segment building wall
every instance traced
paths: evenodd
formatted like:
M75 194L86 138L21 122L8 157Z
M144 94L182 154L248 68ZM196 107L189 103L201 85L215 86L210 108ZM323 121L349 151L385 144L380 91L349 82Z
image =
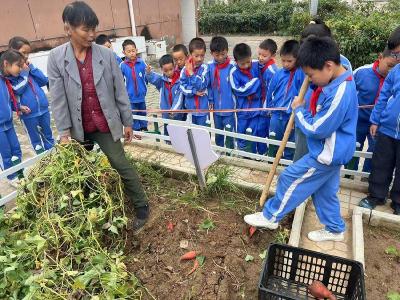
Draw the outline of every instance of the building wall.
M62 12L66 4L72 2L72 0L1 0L0 19L0 50L4 50L12 36L19 35L24 37L31 41L34 49L39 50L49 49L62 43L67 40L61 18ZM182 42L182 19L180 0L133 0L133 4L137 35L140 35L146 26L152 38L157 39L164 38L169 43ZM119 37L132 35L128 4L128 0L85 0L95 10L100 22L98 31L114 36ZM187 1L196 1L194 0L184 0Z

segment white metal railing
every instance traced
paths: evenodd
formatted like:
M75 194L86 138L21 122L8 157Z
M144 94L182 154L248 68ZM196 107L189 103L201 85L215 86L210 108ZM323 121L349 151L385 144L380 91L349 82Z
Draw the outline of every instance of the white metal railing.
M219 134L232 137L236 139L242 139L248 141L265 143L269 146L272 145L279 146L282 141L266 138L264 138L222 130L210 127L201 126L190 123L186 121L180 121L160 118L158 117L153 117L133 115L133 118L137 120L143 120L165 124L171 124L188 126L191 128L202 128L213 134ZM232 149L218 146L213 144L211 148L222 154L228 153L232 155L254 159L267 162L273 162L275 158L264 155L257 154L237 149ZM29 168L48 153L50 151L46 151L42 153L24 161L19 164L1 172L0 173L0 179L6 178L7 176L16 172L22 169ZM135 134L156 140L170 141L169 137L160 132L163 126L159 126L160 134L138 131L134 131ZM350 170L342 168L341 175L351 175L355 176L368 177L370 173L354 170ZM17 197L17 192L15 191L0 199L0 207ZM371 158L372 154L371 152L355 151L354 157ZM283 165L289 165L293 163L291 160L281 159L280 162ZM295 148L295 143L291 142L287 142L287 148Z

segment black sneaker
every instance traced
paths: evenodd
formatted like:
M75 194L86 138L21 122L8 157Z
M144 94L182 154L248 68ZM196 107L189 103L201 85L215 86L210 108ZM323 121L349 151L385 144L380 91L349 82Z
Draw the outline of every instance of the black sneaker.
M394 215L400 215L400 204L398 203L396 203L392 201L390 206L393 210Z
M366 197L359 202L358 206L369 209L376 209L374 208L379 205L383 205L387 202L385 200L381 200L376 198L368 197Z
M137 231L143 227L147 221L149 217L149 214L150 210L148 205L142 207L136 208L136 217L134 221L133 222L133 230L136 231Z

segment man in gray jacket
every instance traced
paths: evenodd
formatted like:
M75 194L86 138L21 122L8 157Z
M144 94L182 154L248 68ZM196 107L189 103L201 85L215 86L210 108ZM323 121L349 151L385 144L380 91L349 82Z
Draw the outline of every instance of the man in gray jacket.
M116 169L122 178L127 196L132 200L135 208L136 216L133 226L135 230L141 228L148 219L149 211L148 201L136 171L126 158L122 144L120 140L124 134L125 142L131 142L133 134L131 126L132 122L132 115L129 101L122 75L113 53L110 49L93 43L95 39L98 20L94 11L85 3L81 1L77 1L65 6L62 17L70 41L53 49L49 54L48 67L48 74L50 86L52 111L60 137L60 143L68 143L71 138L84 144L96 142L108 158L112 167Z

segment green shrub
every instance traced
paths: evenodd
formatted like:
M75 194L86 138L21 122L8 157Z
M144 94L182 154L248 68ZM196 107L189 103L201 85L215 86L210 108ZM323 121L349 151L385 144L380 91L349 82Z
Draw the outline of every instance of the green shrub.
M243 0L233 4L218 3L214 5L203 6L200 11L199 22L199 29L202 34L231 33L270 33L285 28L290 21L290 17L293 13L294 7L290 1L282 1L278 3L274 3L252 0Z
M358 67L364 64L373 62L377 58L377 54L383 51L386 45L387 40L391 33L400 22L400 13L383 14L379 11L375 11L366 16L361 12L348 14L340 18L334 18L327 20L327 25L331 28L335 38L339 44L342 54L346 56L351 62L354 68Z
M384 48L389 35L400 22L400 0L392 0L382 8L375 8L372 2L359 0L352 8L343 0L319 0L318 15L331 28L332 32L340 47L341 51L351 62L354 68L373 61ZM229 33L233 34L244 33L267 33L276 32L287 35L299 36L303 29L311 20L309 13L309 1L304 1L300 3L293 3L288 0L275 3L252 0L238 0L228 5L223 3L201 7L199 22L200 32L204 34Z

